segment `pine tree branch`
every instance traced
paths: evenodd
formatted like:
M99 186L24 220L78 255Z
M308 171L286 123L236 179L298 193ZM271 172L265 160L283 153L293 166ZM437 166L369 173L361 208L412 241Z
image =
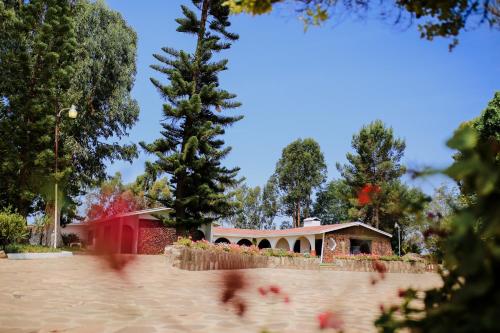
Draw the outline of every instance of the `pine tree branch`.
M197 45L195 53L195 62L193 80L193 96L197 92L197 88L198 84L200 69L203 43L206 27L206 22L208 17L208 13L211 0L204 0L203 2L201 19L199 28L198 35Z

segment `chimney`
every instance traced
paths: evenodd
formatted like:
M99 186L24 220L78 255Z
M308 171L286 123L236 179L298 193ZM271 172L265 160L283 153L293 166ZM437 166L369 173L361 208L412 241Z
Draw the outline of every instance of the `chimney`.
M305 219L304 219L303 223L303 227L320 226L321 224L321 222L319 218L315 217L310 217Z

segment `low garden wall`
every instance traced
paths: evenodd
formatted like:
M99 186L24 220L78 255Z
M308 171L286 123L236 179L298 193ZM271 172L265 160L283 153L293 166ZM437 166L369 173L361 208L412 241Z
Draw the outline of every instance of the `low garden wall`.
M282 268L316 270L321 269L341 271L373 272L402 273L413 273L436 272L438 267L429 263L417 255L408 254L402 257L394 256L360 255L339 256L331 257L329 262L321 264L321 260L316 257L311 257L307 254L299 254L281 249L260 249L253 245L249 247L232 244L213 244L204 240L196 242L186 238L180 238L171 246L167 246L164 253L168 264L173 267L191 271L208 270L219 270L265 268Z
M389 261L379 260L378 261L366 259L367 260L351 259L340 258L342 259L333 259L330 263L321 265L321 269L329 270L342 271L372 272L378 271L377 270L374 264L376 262L385 266L387 273L414 273L437 272L437 265L430 264L422 261L411 261L393 260Z
M164 250L168 265L185 270L197 271L202 270L218 270L241 269L264 268L278 268L301 269L319 269L319 258L289 257L276 257L260 255L252 255L236 253L217 251L200 249L181 246L169 246Z

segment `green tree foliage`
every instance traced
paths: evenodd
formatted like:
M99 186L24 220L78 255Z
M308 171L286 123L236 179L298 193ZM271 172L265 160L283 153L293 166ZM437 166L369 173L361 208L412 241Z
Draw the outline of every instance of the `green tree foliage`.
M387 332L405 331L434 332L498 332L500 328L500 286L498 282L500 278L500 207L500 171L497 158L500 151L500 140L484 140L474 127L465 126L457 131L448 142L448 146L459 151L461 158L456 160L451 166L442 172L462 185L461 190L464 195L476 195L475 200L462 207L455 207L446 229L430 230L440 237L440 246L444 256L444 269L441 273L442 286L419 293L412 289L403 292L404 301L402 305L385 310L375 323L380 331Z
M0 3L1 30L0 35L0 99L2 103L0 119L0 134L2 141L0 148L0 170L1 186L0 193L2 206L12 205L17 208L21 215L26 216L35 209L35 205L40 198L41 186L52 176L54 161L53 149L55 120L57 112L68 102L73 102L69 93L71 86L71 79L75 72L74 57L77 44L73 19L75 8L68 1L46 0L34 0L29 2L5 1Z
M351 192L349 187L344 180L341 179L337 180L333 180L326 185L326 187L318 192L316 198L313 209L313 215L321 220L321 224L332 224L344 222L349 220L349 210L351 207L349 200L350 194Z
M5 208L0 211L0 245L3 249L4 247L9 244L15 243L20 241L28 235L27 222L25 218L16 212L12 212L10 208Z
M401 195L405 188L400 182L400 178L407 170L401 163L406 143L401 139L394 137L392 128L387 128L382 121L377 120L362 128L359 133L354 135L352 139L352 146L355 152L346 154L348 164L343 165L337 164L337 168L346 183L351 189L350 198L351 208L349 214L351 218L358 219L377 228L381 227L385 230L391 230L391 225L395 222L388 219L388 215L392 215L399 206ZM367 203L357 199L368 185L373 190L369 193L370 199Z
M262 201L263 221L261 229L275 229L274 220L278 214L281 208L281 204L279 194L279 190L277 182L277 178L273 175L270 178L265 185L262 191Z
M131 94L136 72L137 35L119 13L108 8L102 0L91 2L87 0L78 0L75 21L78 45L76 53L75 75L73 78L71 88L75 93L80 114L68 133L75 139L71 147L71 161L78 163L78 167L73 168L68 184L77 185L70 193L76 193L77 189L98 184L106 178L105 161L125 160L130 162L137 156L136 145L123 142L129 131L138 119L139 109L137 101L132 98Z
M279 199L276 192L276 187L273 183L273 178L271 178L264 188L258 186L253 188L244 184L236 188L234 192L234 199L236 202L238 208L236 213L227 219L230 224L235 228L250 229L263 229L267 230L276 228L275 227L273 222L278 212L279 206Z
M292 223L289 221L283 221L282 223L281 221L280 228L281 230L293 228Z
M298 228L301 224L301 216L308 217L311 203L313 191L318 188L325 181L327 169L319 144L311 138L303 139L299 139L293 142L283 149L281 157L277 163L275 174L278 186L281 192L282 204L282 208L287 216L292 216L293 220L293 226Z
M230 221L234 228L251 229L260 229L261 227L263 215L262 213L261 194L262 196L261 189L259 186L253 188L246 185L243 185L237 189L235 194L235 198L241 208L236 215L230 218Z
M59 143L59 172L56 176L66 194L66 207L62 214L75 214L74 208L77 198L87 186L93 186L105 178L105 162L122 159L130 160L136 155L135 146L122 143L127 131L138 118L138 104L129 96L135 75L136 35L126 24L120 15L104 6L103 2L46 0L16 1L3 0L0 4L0 133L3 139L0 144L0 206L12 205L24 216L44 210L51 214L50 208L53 197L54 169L54 128L58 111L75 103L78 108L78 119L71 121L62 113Z
M147 164L146 169L149 175L154 178L162 174L168 174L173 188L173 212L172 217L180 229L192 227L228 216L233 210L225 189L236 185L238 168L227 168L222 165L222 160L230 153L231 147L224 147L224 142L221 138L226 128L242 118L241 116L227 116L222 114L223 110L236 108L241 104L232 100L237 96L220 88L218 74L227 69L228 60L213 60L214 55L223 50L229 49L232 41L238 40L238 36L226 30L230 25L228 19L229 9L221 5L221 0L193 0L193 4L201 11L200 16L186 6L181 6L184 17L177 19L178 26L177 31L198 37L194 54L165 47L162 54L153 55L161 63L152 66L153 69L166 75L170 85L165 85L156 79L150 79L166 102L163 107L162 137L150 144L140 143L147 152L155 155L156 161Z
M458 42L457 38L461 32L468 28L486 23L492 27L500 28L500 2L493 0L451 0L431 1L409 0L399 0L389 4L383 1L359 0L345 0L341 1L331 0L258 0L228 0L224 3L230 7L231 11L236 14L244 12L254 15L258 15L271 12L275 5L283 3L293 3L296 11L300 13L306 25L318 25L333 17L337 16L341 13L365 18L375 11L379 16L388 19L393 18L395 23L400 23L406 20L410 22L416 21L422 38L432 40L436 37L454 38L449 49L454 47Z

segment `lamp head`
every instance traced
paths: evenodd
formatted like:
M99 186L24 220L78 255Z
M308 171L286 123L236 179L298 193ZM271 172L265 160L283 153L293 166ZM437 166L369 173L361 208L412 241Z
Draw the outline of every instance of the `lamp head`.
M69 118L73 119L77 118L77 114L78 115L77 109L75 105L71 105L70 110L69 108L68 114Z

